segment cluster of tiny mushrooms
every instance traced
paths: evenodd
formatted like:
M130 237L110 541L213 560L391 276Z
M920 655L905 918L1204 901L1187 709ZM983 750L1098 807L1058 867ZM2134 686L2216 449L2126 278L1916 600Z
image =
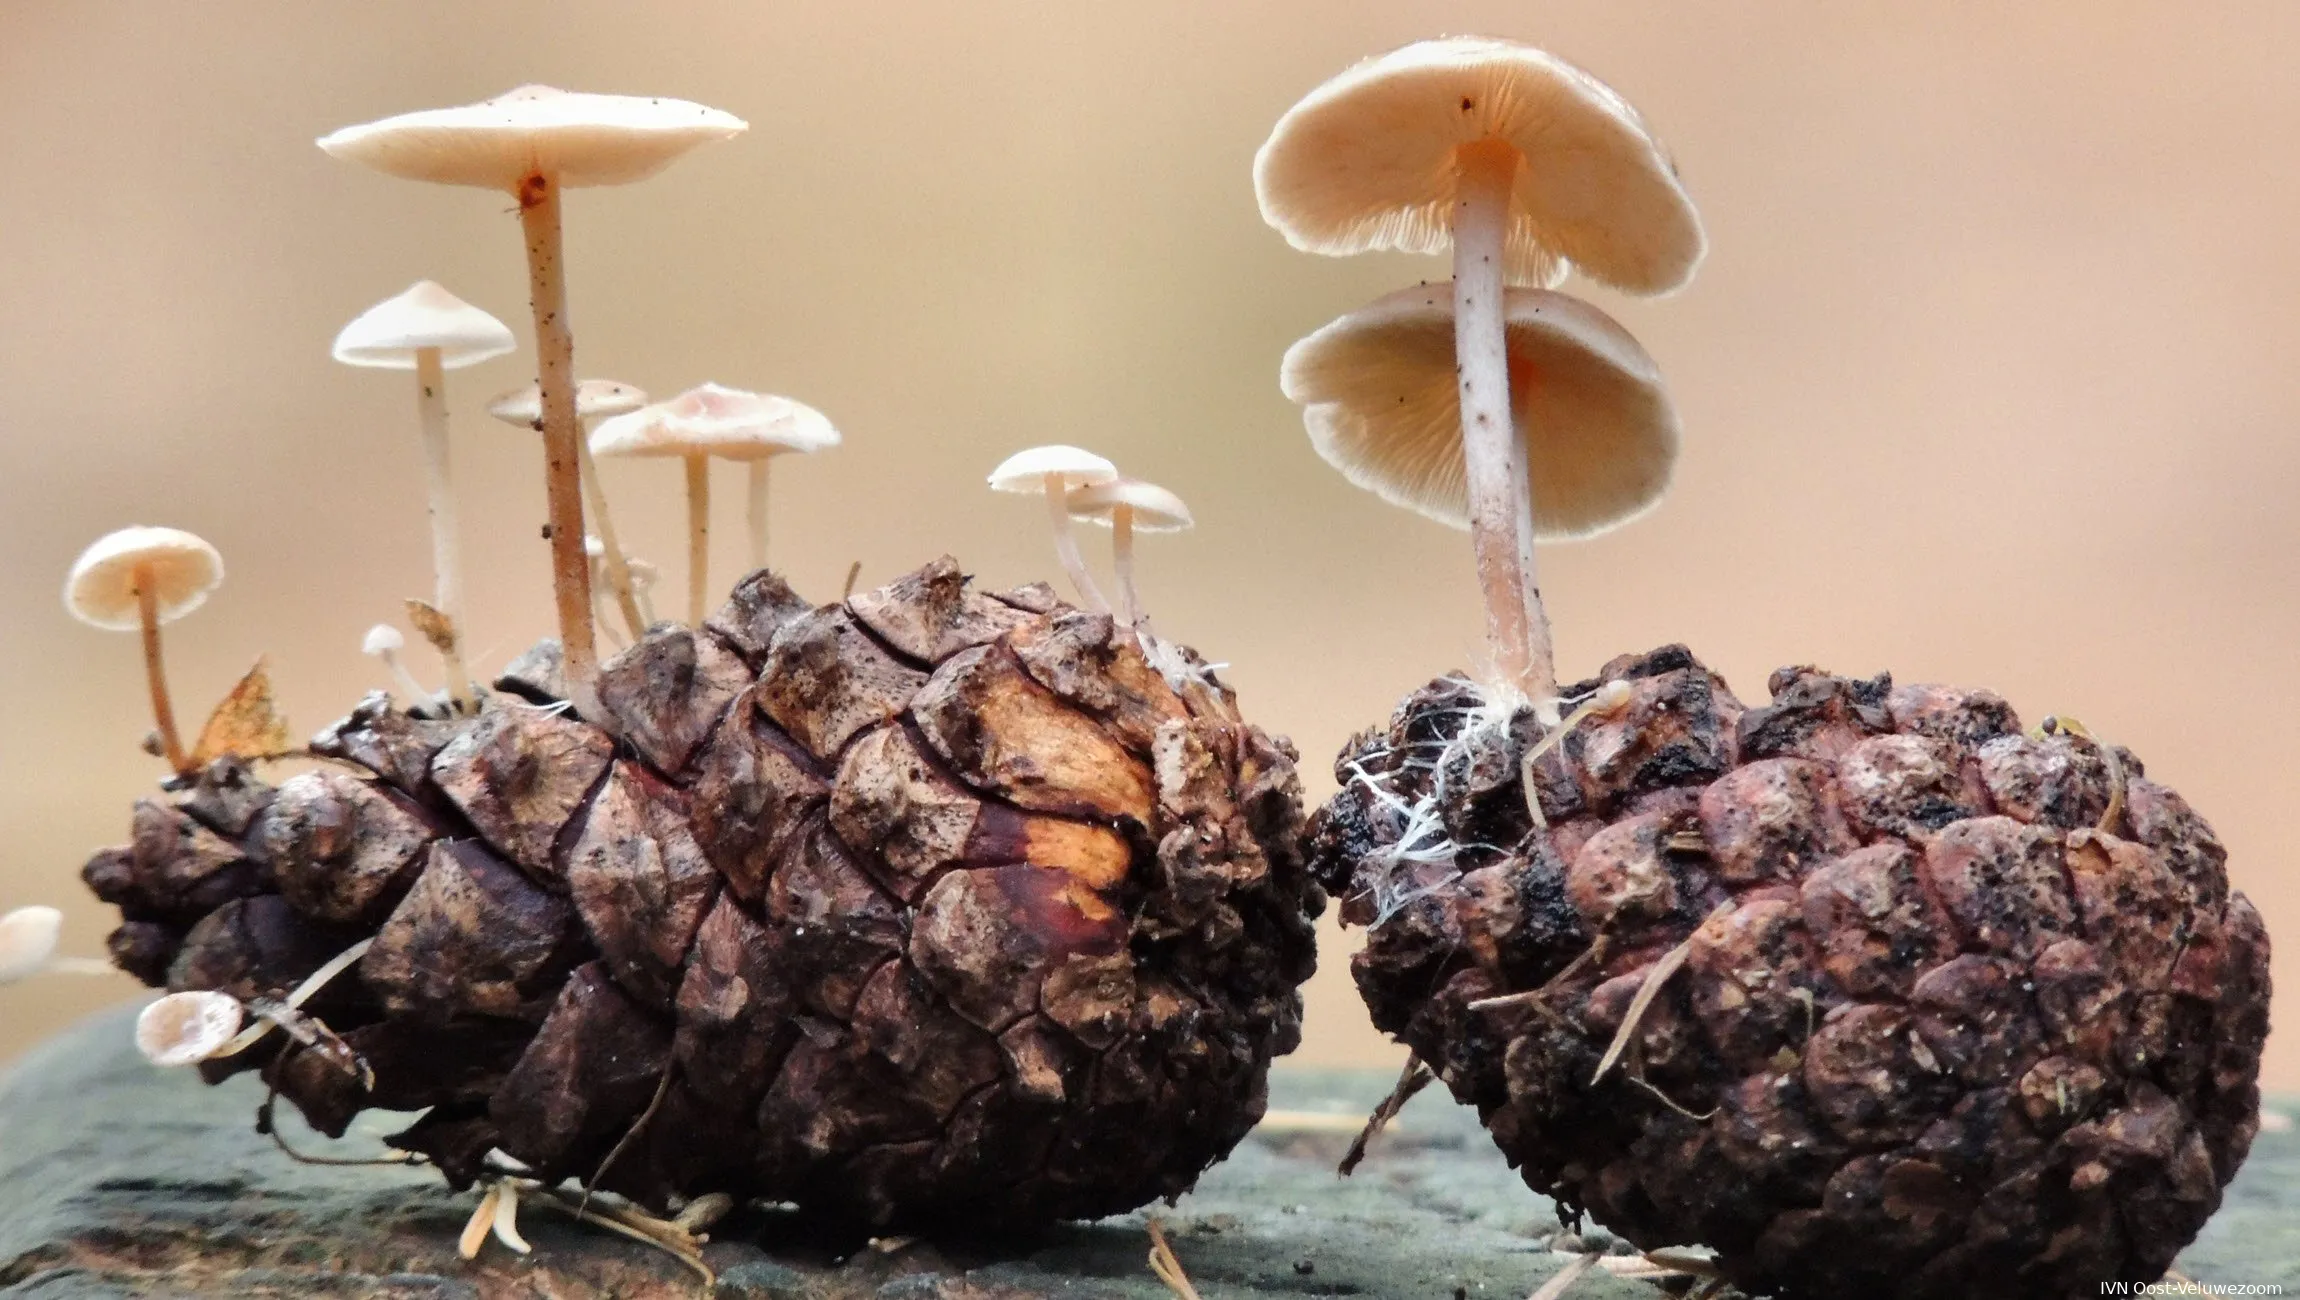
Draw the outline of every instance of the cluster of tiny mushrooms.
M1644 513L1665 491L1679 446L1678 420L1654 362L1628 332L1592 305L1551 289L1572 269L1622 292L1654 296L1683 286L1706 250L1699 219L1662 148L1627 102L1594 77L1542 50L1506 40L1458 37L1423 41L1357 65L1319 87L1284 114L1254 161L1261 215L1297 249L1335 256L1382 249L1453 255L1451 284L1408 287L1334 320L1286 351L1280 388L1301 406L1314 450L1359 487L1471 535L1497 698L1530 706L1555 731L1561 702L1535 565L1536 542L1589 537ZM706 616L710 457L746 462L750 563L766 563L768 466L775 456L835 446L840 435L819 412L790 399L704 384L660 404L626 383L576 379L561 253L561 191L643 181L691 150L747 129L732 115L682 100L574 93L530 85L475 105L405 114L326 135L321 149L391 176L510 193L525 236L539 380L490 403L490 415L542 433L559 638L571 701L596 718L594 621L609 597L633 641L652 625L652 569L621 549L593 456L679 457L685 468L689 531L687 622ZM445 702L424 689L396 658L405 638L386 623L365 644L423 704L466 712L477 702L461 646L464 606L448 447L444 373L512 352L516 341L501 322L426 280L359 315L334 341L341 363L415 371L436 583L424 630L444 659ZM216 549L182 530L132 526L99 539L72 566L64 603L84 623L142 634L159 750L179 778L192 772L166 693L158 629L198 607L224 577ZM1134 578L1133 534L1191 527L1183 501L1078 447L1050 444L1016 453L988 476L992 490L1044 496L1058 558L1088 610L1113 613L1071 535L1074 519L1110 526L1122 621L1148 635ZM246 1048L356 959L360 944L278 1001L248 1006L220 992L173 993L151 1004L138 1022L137 1043L156 1064L187 1064ZM0 917L0 984L45 971L104 970L105 963L55 957L60 914L30 906ZM465 1237L468 1256L491 1225L517 1249L514 1185L497 1183Z

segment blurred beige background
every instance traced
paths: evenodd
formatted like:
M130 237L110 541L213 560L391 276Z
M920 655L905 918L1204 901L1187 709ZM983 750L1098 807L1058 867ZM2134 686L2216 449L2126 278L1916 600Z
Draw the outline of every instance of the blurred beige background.
M1545 559L1565 669L1685 639L1752 699L1782 662L1997 687L2031 719L2062 710L2135 749L2214 820L2280 941L2279 979L2300 988L2300 893L2292 863L2300 458L2300 78L2300 7L2283 2L1862 5L1310 1L1253 3L161 4L9 0L0 16L0 905L65 903L73 951L98 953L106 922L74 878L157 771L134 747L147 725L134 641L69 623L56 592L76 551L118 523L174 523L214 539L232 567L226 589L170 637L175 686L195 720L259 651L271 654L296 727L310 732L382 680L359 636L429 582L409 377L330 364L337 326L417 278L432 277L527 332L516 223L493 195L390 181L322 157L310 141L334 126L486 96L523 82L690 97L741 114L753 129L640 187L573 194L567 208L579 369L669 394L706 378L797 395L835 418L848 445L778 472L775 554L805 591L831 594L854 559L877 582L946 550L1001 585L1051 572L1036 510L980 486L989 466L1023 444L1075 440L1187 495L1202 528L1147 545L1144 586L1161 625L1227 663L1254 716L1299 741L1315 797L1338 743L1428 676L1473 661L1480 624L1465 540L1358 494L1316 460L1274 380L1283 347L1335 314L1445 268L1405 256L1333 261L1293 253L1256 217L1249 160L1279 112L1353 59L1429 34L1473 30L1539 40L1614 82L1672 144L1715 247L1693 288L1665 302L1604 302L1645 340L1674 384L1690 439L1674 496L1644 523ZM450 376L478 644L497 662L547 627L537 447L478 414L484 398L523 381L523 355ZM1330 934L1304 1057L1392 1063L1348 988L1345 940ZM59 978L0 991L0 1058L130 986ZM677 474L643 463L607 471L637 550L673 562L680 546ZM2272 1044L2274 1083L2300 1087L2300 1038ZM742 534L727 513L718 559L731 577Z

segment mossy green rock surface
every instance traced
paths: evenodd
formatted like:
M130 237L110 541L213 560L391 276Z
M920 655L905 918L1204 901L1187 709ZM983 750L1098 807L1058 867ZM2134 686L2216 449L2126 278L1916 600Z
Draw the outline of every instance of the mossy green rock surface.
M47 1044L0 1084L0 1297L466 1297L697 1297L725 1300L1016 1300L1053 1297L1169 1298L1147 1268L1143 1215L1067 1227L1013 1242L868 1240L835 1235L786 1212L748 1210L720 1225L706 1254L719 1275L715 1294L672 1259L534 1207L521 1220L536 1253L523 1259L492 1243L474 1263L457 1258L456 1241L475 1199L449 1195L428 1171L297 1165L251 1129L261 1089L247 1077L218 1088L149 1069L131 1051L127 1013L107 1013ZM1550 1251L1557 1224L1547 1202L1525 1190L1473 1119L1433 1089L1415 1102L1351 1180L1332 1174L1348 1134L1263 1128L1162 1217L1182 1262L1206 1300L1254 1296L1515 1300L1528 1294L1564 1260ZM2300 1134L2265 1131L2221 1210L2179 1265L2204 1283L2274 1285L2300 1296ZM1280 1071L1273 1077L1273 1108L1361 1115L1390 1083L1376 1074ZM296 1128L290 1139L330 1155L374 1154L390 1116L330 1147ZM1593 1300L1661 1295L1645 1283L1588 1277L1572 1293Z

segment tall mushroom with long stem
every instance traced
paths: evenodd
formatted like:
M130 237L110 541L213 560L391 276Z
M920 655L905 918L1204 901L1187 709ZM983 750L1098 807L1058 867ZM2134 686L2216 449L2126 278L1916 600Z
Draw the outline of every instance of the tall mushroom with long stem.
M647 394L635 386L612 380L586 379L577 383L576 410L580 436L577 441L580 476L593 536L599 541L602 572L634 640L646 633L646 621L636 598L626 555L621 547L611 517L608 500L588 440L597 421L635 411L647 403ZM489 414L500 421L540 432L543 428L540 384L532 384L497 396L488 407Z
M1628 332L1588 302L1545 289L1511 288L1503 295L1503 351L1514 403L1504 416L1512 460L1530 467L1532 490L1526 501L1536 539L1586 539L1651 509L1667 488L1680 443L1678 418L1654 361ZM1465 417L1454 386L1456 318L1451 295L1441 286L1398 291L1328 324L1289 348L1281 368L1281 390L1305 408L1304 419L1315 451L1358 486L1449 526L1475 529L1479 507ZM1554 690L1531 698L1552 721Z
M1286 113L1256 156L1255 183L1262 216L1298 249L1337 255L1381 249L1454 254L1452 357L1467 483L1468 515L1497 672L1508 684L1536 701L1555 697L1557 674L1533 556L1537 529L1524 459L1513 436L1503 287L1554 284L1572 268L1626 293L1653 294L1675 290L1690 278L1706 247L1699 219L1662 148L1622 97L1589 74L1539 49L1509 41L1459 37L1423 41L1360 64L1319 87Z
M450 701L460 711L469 711L476 703L461 648L465 627L459 531L452 483L444 373L512 352L517 344L510 330L494 317L426 279L365 311L341 329L331 349L334 360L353 366L415 371L435 575L435 606L448 623L448 635L440 648L446 671Z
M162 754L175 774L188 776L192 765L175 720L162 660L160 627L199 608L224 579L223 562L214 547L194 534L173 528L133 526L108 534L86 548L71 568L64 592L65 607L79 621L105 630L141 632L150 698Z
M1135 579L1133 539L1136 533L1177 532L1194 527L1194 519L1185 502L1173 492L1141 479L1122 477L1108 482L1076 488L1067 495L1067 511L1073 518L1109 526L1113 533L1113 567L1119 582L1124 622L1131 627L1143 624L1143 608Z
M1082 559L1072 528L1067 496L1076 489L1110 482L1120 477L1115 466L1105 458L1074 446L1054 444L1025 449L1003 460L988 476L988 486L995 492L1040 496L1046 501L1057 556L1085 607L1093 613L1109 613L1110 608Z
M730 114L683 100L567 92L544 86L524 86L480 104L410 113L336 131L317 142L326 152L401 178L478 187L509 193L517 200L526 247L536 341L546 464L549 539L565 677L577 711L596 717L597 662L581 497L572 338L562 260L561 194L565 188L626 184L649 178L695 147L741 133L748 125Z
M786 397L745 391L707 382L677 396L605 422L592 435L591 451L598 456L677 457L685 463L689 524L689 621L700 627L708 607L709 461L714 457L745 461L748 469L747 513L751 564L757 569L766 566L768 464L776 455L810 453L838 445L841 436L821 412Z

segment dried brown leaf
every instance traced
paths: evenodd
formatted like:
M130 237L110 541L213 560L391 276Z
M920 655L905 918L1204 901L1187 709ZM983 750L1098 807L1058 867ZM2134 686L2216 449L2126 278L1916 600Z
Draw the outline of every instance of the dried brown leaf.
M404 602L410 624L443 656L451 656L455 653L456 629L447 615L432 605L419 599L410 598Z
M276 707L266 660L260 657L211 714L202 730L189 762L195 769L223 756L252 760L277 757L294 749L287 722Z

